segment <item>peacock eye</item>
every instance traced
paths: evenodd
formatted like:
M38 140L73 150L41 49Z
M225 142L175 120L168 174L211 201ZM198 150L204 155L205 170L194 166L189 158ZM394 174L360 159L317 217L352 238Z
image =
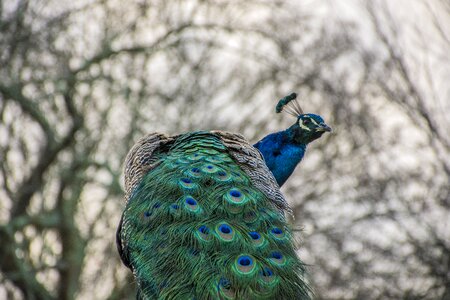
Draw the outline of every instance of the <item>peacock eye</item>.
M308 119L304 119L303 122L304 125L306 125L310 123L310 120Z

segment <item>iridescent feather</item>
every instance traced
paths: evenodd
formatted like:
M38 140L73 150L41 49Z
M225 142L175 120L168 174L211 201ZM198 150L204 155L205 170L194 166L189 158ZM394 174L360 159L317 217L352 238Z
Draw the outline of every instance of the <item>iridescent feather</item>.
M252 146L240 135L217 131L188 133L176 136L168 136L156 133L148 135L139 141L128 153L125 168L126 205L117 232L117 243L122 262L133 271L138 286L137 299L310 299L311 292L305 281L305 267L297 256L292 231L285 218L285 213L291 213L291 209L280 191L280 187L292 173L306 151L306 145L331 130L318 115L304 114L295 99L296 95L292 94L278 101L277 112L286 111L297 117L296 123L286 130L271 134Z

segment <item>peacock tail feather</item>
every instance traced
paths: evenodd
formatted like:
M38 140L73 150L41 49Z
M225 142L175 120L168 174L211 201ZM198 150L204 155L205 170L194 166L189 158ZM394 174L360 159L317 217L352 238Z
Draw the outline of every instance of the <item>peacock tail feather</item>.
M284 212L289 210L278 186L259 153L240 136L219 132L196 132L173 137L154 134L143 139L129 154L126 171L127 202L118 231L119 251L125 264L132 269L138 284L138 299L309 299L309 290L304 280L304 266L296 255L292 232L285 219Z

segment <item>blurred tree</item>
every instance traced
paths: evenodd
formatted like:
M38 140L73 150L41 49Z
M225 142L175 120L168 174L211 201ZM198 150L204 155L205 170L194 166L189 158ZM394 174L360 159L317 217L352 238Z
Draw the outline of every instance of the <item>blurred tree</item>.
M450 297L450 167L449 105L448 98L450 90L448 84L450 65L447 55L449 50L450 14L448 1L430 1L426 3L371 1L359 13L361 31L354 37L356 57L346 57L346 63L353 67L331 72L325 85L317 85L316 90L324 90L332 113L337 133L322 144L315 161L302 166L304 174L289 189L290 198L304 199L296 207L299 223L305 226L305 257L311 257L311 276L319 299L446 299Z
M293 121L274 115L274 104L280 96L296 90L302 98L305 110L321 112L337 132L309 150L300 170L285 190L295 209L295 224L303 228L300 254L310 266L311 279L318 298L331 299L427 298L433 299L449 297L450 277L449 141L448 96L449 5L437 0L413 6L422 23L417 23L413 13L404 23L394 7L378 1L364 9L359 2L347 2L362 16L345 20L341 9L327 2L267 1L163 1L0 1L0 160L0 298L17 299L113 299L134 298L133 281L128 271L119 262L114 243L114 234L122 209L121 167L124 156L137 138L150 131L175 132L203 129L221 129L241 133L254 140Z

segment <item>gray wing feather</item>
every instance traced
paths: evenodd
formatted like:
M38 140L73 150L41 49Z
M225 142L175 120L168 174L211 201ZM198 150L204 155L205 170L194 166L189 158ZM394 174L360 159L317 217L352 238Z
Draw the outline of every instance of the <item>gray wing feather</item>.
M173 140L175 138L159 133L150 133L138 141L131 149L127 155L125 162L125 188L126 192L125 199L127 203L134 188L138 185L142 178L147 172L160 164L160 162L152 155L156 150L163 145Z

